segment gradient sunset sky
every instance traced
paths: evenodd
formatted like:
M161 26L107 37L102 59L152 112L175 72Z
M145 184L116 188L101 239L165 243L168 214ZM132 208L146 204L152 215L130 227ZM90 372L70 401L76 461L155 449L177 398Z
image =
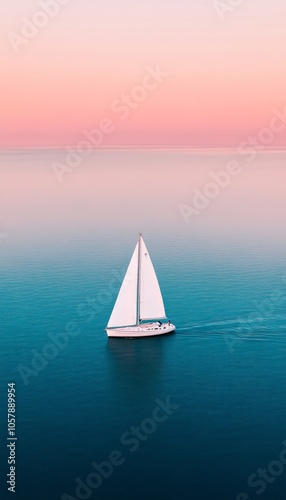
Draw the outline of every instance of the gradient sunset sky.
M113 122L114 130L105 136L103 146L236 146L250 135L269 125L275 108L282 110L286 107L286 32L285 28L286 10L285 0L242 0L238 6L221 13L221 19L214 0L148 0L144 2L107 0L103 2L67 0L34 36L19 43L17 51L11 40L11 32L20 36L26 21L22 18L32 19L38 11L42 11L41 2L32 0L1 0L1 62L0 105L1 113L0 148L56 146L76 145L82 138L82 130L97 128L102 119L107 118ZM139 85L146 74L146 67L158 68L169 74L155 88L146 92L146 96L124 119L111 106ZM286 131L275 134L271 147L286 145Z

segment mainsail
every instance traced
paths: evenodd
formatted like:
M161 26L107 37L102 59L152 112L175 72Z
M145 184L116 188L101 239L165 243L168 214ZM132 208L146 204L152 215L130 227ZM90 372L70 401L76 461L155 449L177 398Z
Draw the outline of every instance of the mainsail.
M139 323L140 320L149 320L162 318L166 317L163 301L157 277L146 246L141 235L139 235L139 239L131 259L116 301L107 326L109 328L124 326L132 326Z

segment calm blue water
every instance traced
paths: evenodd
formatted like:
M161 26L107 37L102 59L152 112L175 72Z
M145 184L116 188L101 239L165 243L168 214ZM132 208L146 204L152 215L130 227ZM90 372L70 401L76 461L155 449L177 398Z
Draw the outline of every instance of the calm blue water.
M239 217L228 198L216 202L225 204L222 211L215 212L215 204L189 227L177 214L173 223L159 205L162 231L156 216L140 226L154 263L161 286L167 312L177 327L175 334L159 338L129 340L107 339L104 329L120 286L121 276L129 261L137 236L125 220L116 218L116 206L101 215L105 224L85 232L80 224L58 231L55 220L47 214L39 216L39 221L51 221L39 235L27 216L26 237L17 234L15 225L5 227L8 236L0 247L1 257L1 498L8 498L4 477L7 473L6 430L6 385L15 380L17 388L17 500L93 499L168 500L184 499L207 500L285 499L286 466L277 461L286 444L286 406L286 310L285 226L279 223L284 205L271 206L277 213L275 228L268 219L263 225L259 215L250 208L248 222L231 222L231 215L237 221ZM76 493L76 477L85 482L90 473L96 471L90 463L106 461L113 450L119 450L123 461L98 487ZM160 422L154 425L150 420L156 407L168 397L175 408ZM268 480L262 479L253 486L247 484L250 474L258 474L258 468L268 469ZM130 441L132 426L146 428L136 445ZM176 213L177 203L171 196L166 205ZM63 203L61 217L68 218L69 206ZM65 199L68 184L54 196ZM237 202L244 202L243 192L237 191ZM192 180L191 169L188 178L182 178L182 185ZM95 202L90 200L89 209L92 218ZM49 347L57 338L62 347ZM124 433L128 433L128 443L121 440ZM67 329L74 335L59 336ZM77 176L86 175L83 169Z

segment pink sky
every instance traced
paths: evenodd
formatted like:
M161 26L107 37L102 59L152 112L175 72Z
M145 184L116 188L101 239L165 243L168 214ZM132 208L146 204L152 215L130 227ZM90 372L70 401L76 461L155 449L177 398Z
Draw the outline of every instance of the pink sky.
M157 0L141 2L107 0L103 2L66 0L67 4L60 6L57 13L34 36L13 48L11 41L11 32L21 35L25 17L31 20L37 11L43 11L37 0L12 0L2 5L0 27L2 37L0 99L1 118L0 127L0 148L76 145L82 138L82 129L97 128L102 118L109 118L115 126L113 132L105 136L102 146L128 145L155 146L209 146L234 146L270 124L274 108L282 109L286 104L286 68L285 64L286 42L285 18L286 6L284 0L246 0L220 19L214 7L214 0L186 1ZM169 74L134 107L123 120L112 108L112 103L133 92L135 86L141 85L146 73L146 67L157 67ZM286 131L282 130L274 136L270 146L286 145Z

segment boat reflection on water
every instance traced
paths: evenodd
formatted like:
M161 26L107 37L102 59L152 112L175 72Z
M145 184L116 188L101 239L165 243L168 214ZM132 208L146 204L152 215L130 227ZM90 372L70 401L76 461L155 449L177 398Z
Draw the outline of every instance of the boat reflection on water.
M126 392L131 392L135 394L142 394L142 392L149 391L151 387L156 388L159 380L161 379L164 371L164 359L166 343L172 341L174 334L168 334L161 337L149 337L149 339L140 338L131 340L125 339L109 338L106 346L107 352L114 374L114 384L122 386Z

